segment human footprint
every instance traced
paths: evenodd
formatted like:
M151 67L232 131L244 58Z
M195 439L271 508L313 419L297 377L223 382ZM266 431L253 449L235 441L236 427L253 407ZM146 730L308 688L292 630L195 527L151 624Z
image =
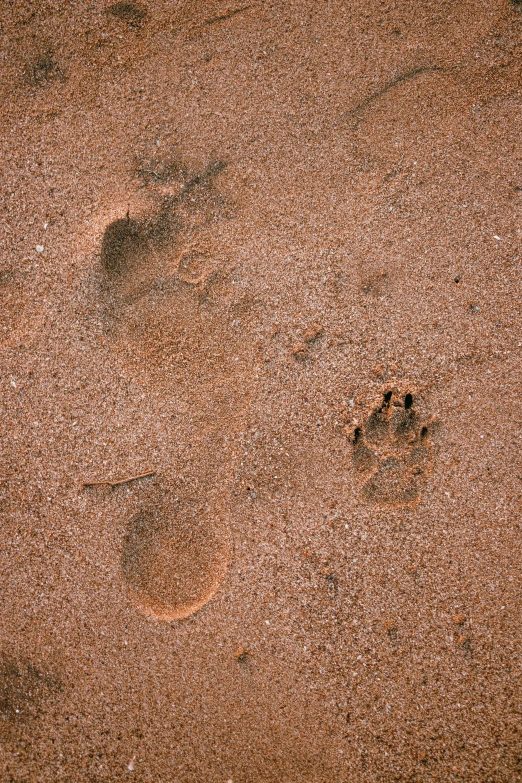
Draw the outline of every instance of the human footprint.
M163 622L185 618L205 605L216 592L230 564L230 548L226 517L227 497L234 474L234 455L229 444L225 453L221 448L241 426L248 401L248 384L242 382L243 373L248 372L250 344L238 327L241 302L234 287L230 265L221 241L219 225L233 217L232 203L216 187L227 166L220 161L211 163L199 173L189 176L182 165L161 166L161 188L152 176L152 207L130 212L107 224L102 238L100 259L103 270L103 294L108 338L126 373L138 377L154 388L160 400L175 400L183 404L184 414L177 423L171 451L174 475L194 488L184 497L174 499L174 491L156 499L129 520L124 538L121 562L122 575L130 598L141 612Z

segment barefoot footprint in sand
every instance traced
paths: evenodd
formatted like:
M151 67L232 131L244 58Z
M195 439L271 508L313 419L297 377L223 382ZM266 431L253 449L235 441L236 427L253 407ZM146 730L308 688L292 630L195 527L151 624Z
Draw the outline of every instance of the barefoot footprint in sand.
M426 483L432 464L433 449L430 430L433 423L424 420L415 407L415 400L411 393L400 395L394 391L388 391L383 396L382 403L373 410L362 425L354 427L351 432L353 466L363 480L362 495L367 502L383 505L411 506L418 502L422 490Z
M183 400L186 413L176 430L172 445L172 474L192 487L186 498L159 497L129 521L123 542L121 569L127 591L135 606L147 616L163 621L182 619L197 611L214 595L226 573L230 559L226 519L228 478L234 474L230 450L225 458L217 445L239 426L246 399L240 379L248 349L243 335L234 327L235 301L226 259L220 251L218 224L232 217L231 204L218 192L216 183L226 166L216 161L191 178L182 165L164 164L146 170L141 179L149 186L151 206L117 218L106 226L101 242L102 288L108 337L125 371L157 390L156 400Z
M176 509L163 504L159 510L149 508L135 515L128 525L123 544L121 566L129 597L144 615L160 621L170 622L188 617L206 604L216 592L226 573L229 563L228 543L213 520L203 525L200 517L176 513Z

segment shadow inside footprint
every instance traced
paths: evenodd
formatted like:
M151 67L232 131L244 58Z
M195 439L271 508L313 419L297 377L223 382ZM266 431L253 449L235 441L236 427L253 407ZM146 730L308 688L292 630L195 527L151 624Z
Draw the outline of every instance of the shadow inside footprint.
M129 216L115 220L107 226L103 235L101 249L101 265L112 282L117 282L125 277L132 277L137 267L140 262L146 263L150 256L162 249L170 242L174 242L178 228L176 217L165 204L158 214L151 218L134 219Z
M429 427L415 409L413 395L409 392L403 397L389 390L384 395L381 405L372 411L362 426L355 428L352 438L353 449L352 462L355 469L364 479L362 493L365 500L370 503L401 506L414 505L419 499L431 468L433 447L429 435Z
M127 217L115 220L106 229L103 236L101 251L101 261L103 267L110 277L118 277L127 272L141 252L146 252L148 247L148 241L146 233L138 222Z

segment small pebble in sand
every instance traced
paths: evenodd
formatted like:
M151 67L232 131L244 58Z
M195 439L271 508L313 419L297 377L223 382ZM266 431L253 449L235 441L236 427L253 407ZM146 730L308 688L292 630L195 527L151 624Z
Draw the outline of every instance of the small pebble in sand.
M36 252L41 253L44 251L44 246L40 245L36 245Z

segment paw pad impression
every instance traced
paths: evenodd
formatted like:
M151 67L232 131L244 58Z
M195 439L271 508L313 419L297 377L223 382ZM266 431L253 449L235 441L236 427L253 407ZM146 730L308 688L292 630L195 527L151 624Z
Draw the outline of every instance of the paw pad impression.
M417 503L431 470L433 454L433 446L430 435L431 421L425 420L416 409L414 396L410 393L400 395L394 391L385 391L381 404L371 412L362 425L354 427L351 431L353 467L363 479L362 494L367 502L381 505L410 506Z

